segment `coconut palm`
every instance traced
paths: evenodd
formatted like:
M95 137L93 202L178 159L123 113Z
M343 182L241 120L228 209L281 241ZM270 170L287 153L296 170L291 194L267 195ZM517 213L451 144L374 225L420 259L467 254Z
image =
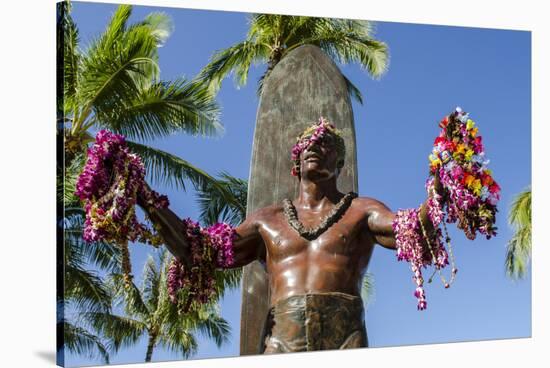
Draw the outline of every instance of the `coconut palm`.
M508 244L507 248L505 265L507 275L512 278L517 279L525 276L531 256L531 188L527 188L516 196L510 209L509 216L509 223L514 228L515 232Z
M273 69L289 52L302 45L308 44L318 46L336 62L343 63L357 63L362 67L373 77L378 78L385 72L388 66L388 50L386 44L372 38L373 27L371 22L360 20L334 19L297 16L262 14L251 15L249 30L245 40L227 48L216 52L211 59L210 63L204 67L200 74L200 78L206 81L212 90L216 91L220 87L223 79L233 71L237 85L245 85L251 65L261 63L267 63L267 68L259 82L258 91L260 94L263 82L269 75ZM362 103L362 93L346 78L349 94Z
M197 352L196 334L201 334L213 340L218 347L229 340L230 329L228 323L219 315L213 304L206 305L197 311L186 314L179 314L177 305L170 302L167 285L167 270L172 257L162 248L158 250L156 260L150 255L144 266L141 287L137 287L133 282L131 288L125 288L122 274L113 274L109 279L109 285L118 306L122 307L124 314L107 313L102 311L93 311L85 313L84 317L91 327L107 338L109 347L116 351L122 347L126 347L136 344L142 336L147 336L148 340L147 348L144 354L146 362L150 362L155 348L159 346L171 351L180 352L185 359Z
M114 272L120 263L119 249L110 243L82 244L83 211L74 193L76 180L85 162L84 154L95 130L106 128L128 136L131 149L142 156L151 180L165 182L184 189L187 179L197 186L208 185L215 189L217 184L215 179L183 159L158 149L145 145L144 141L178 132L213 136L223 130L219 120L218 107L210 93L198 83L181 78L174 81L160 81L157 49L165 42L172 28L170 19L162 13L152 13L142 21L129 25L132 6L123 5L117 8L104 32L85 49L80 46L78 29L71 16L71 5L68 0L58 4L57 20L58 94L57 105L58 139L60 146L57 169L59 234L58 267L64 271L58 294L59 311L58 326L58 352L63 348L75 353L101 357L106 363L109 358L108 349L100 338L82 324L79 316L84 312L110 313L111 298L98 271ZM222 191L221 196L231 203L234 199ZM235 285L234 277L228 277L227 285Z
M184 160L161 150L146 146L144 142L179 132L196 135L211 136L223 131L219 118L219 109L212 95L199 83L181 78L171 81L161 81L158 63L158 49L167 39L172 29L171 19L163 13L151 13L143 21L132 24L127 24L133 8L129 5L120 5L114 13L104 32L85 49L80 48L77 27L69 16L70 7L65 6L65 14L61 17L63 40L63 58L59 72L63 78L59 123L63 126L66 160L70 161L76 153L85 151L88 143L92 141L92 131L105 128L128 137L131 149L143 158L150 179L185 188L185 181L189 180L197 186L209 182L215 185L214 178Z

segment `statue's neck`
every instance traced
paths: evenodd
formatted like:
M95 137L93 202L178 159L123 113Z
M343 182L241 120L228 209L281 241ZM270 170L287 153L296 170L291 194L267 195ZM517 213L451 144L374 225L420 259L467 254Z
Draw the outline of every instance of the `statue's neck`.
M302 208L312 210L321 210L326 205L336 204L342 197L344 195L337 190L336 182L336 178L333 179L319 182L315 182L305 179L301 179L299 187L299 194L297 200L297 202Z

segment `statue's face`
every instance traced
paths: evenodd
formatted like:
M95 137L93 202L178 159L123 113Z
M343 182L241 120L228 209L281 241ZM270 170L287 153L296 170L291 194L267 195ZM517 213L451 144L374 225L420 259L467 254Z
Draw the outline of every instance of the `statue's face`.
M327 135L304 151L300 155L300 169L301 179L305 178L312 181L321 181L330 179L338 176L340 169L338 162L338 157L335 140L332 135Z

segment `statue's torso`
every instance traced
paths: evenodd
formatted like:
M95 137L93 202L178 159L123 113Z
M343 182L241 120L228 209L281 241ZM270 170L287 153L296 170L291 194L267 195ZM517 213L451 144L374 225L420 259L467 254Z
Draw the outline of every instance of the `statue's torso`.
M259 230L266 246L266 265L271 293L271 305L292 295L311 293L339 292L354 295L360 295L361 282L371 256L374 244L374 240L368 229L365 209L354 201L341 218L317 238L311 241L302 237L289 225L281 207L273 207L264 218L259 221L260 226ZM298 218L305 227L316 227L329 211L314 212L308 211L302 211L298 208Z

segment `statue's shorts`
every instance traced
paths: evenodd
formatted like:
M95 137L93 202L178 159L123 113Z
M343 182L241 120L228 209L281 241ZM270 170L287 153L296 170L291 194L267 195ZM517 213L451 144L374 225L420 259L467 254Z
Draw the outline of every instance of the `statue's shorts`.
M364 320L364 310L361 298L343 293L335 292L331 293L295 295L278 302L271 308L266 327L264 354L335 349L345 349L367 347L368 343Z

